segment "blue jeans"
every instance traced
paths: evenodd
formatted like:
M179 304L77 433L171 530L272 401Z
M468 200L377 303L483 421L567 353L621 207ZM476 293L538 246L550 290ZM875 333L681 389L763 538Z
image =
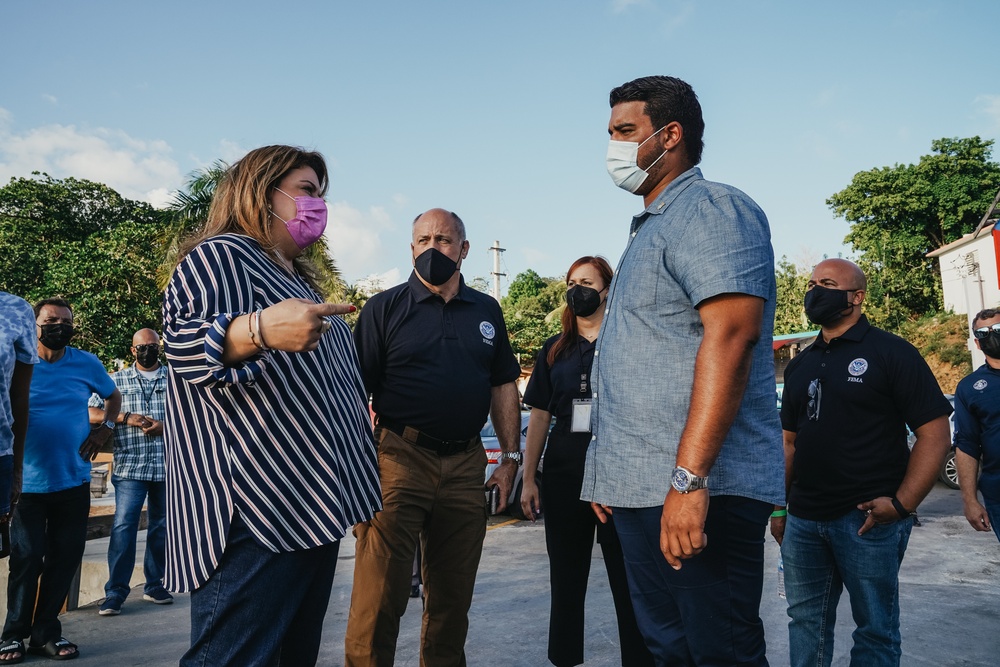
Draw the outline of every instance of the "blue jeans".
M70 489L49 493L23 493L14 513L11 525L11 539L10 570L7 588L7 616L2 635L4 639L22 639L29 636L31 645L40 645L61 637L61 624L58 617L84 552L90 504L90 487L88 483Z
M658 667L729 666L766 667L764 630L759 611L763 583L764 537L769 515L774 505L737 496L712 496L705 527L709 545L698 555L683 561L681 570L675 571L668 565L659 548L661 507L633 509L613 508L614 522L622 548L637 624Z
M130 581L135 563L136 543L142 507L148 497L147 516L147 537L143 568L145 578L144 593L150 593L161 588L164 571L166 528L166 482L158 482L127 479L112 475L112 481L115 491L115 517L108 550L109 579L105 586L106 596L125 600L130 592Z
M205 584L191 593L191 646L180 661L180 667L274 667L306 667L316 664L324 619L332 587L340 542L304 550L275 553L258 544L237 511L233 518L221 562Z
M853 634L854 644L851 651L851 664L868 667L899 666L901 654L899 622L898 571L904 555L913 523L911 518L884 525L877 525L860 537L857 533L865 519L865 512L853 510L841 517L827 521L811 521L788 515L781 549L789 618L789 646L792 667L818 667L831 665L837 605L843 588L848 590L854 620L857 627Z
M0 456L0 515L7 514L10 510L10 499L12 483L13 455L8 455L4 456Z

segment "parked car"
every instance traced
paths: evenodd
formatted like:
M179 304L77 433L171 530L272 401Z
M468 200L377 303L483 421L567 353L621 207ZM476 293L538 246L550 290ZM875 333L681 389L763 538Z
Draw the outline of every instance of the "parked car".
M489 417L480 434L488 460L485 473L485 480L489 479L500 463L501 449L494 429ZM524 467L519 465L508 501L508 511L515 519L525 519L521 506L522 481ZM520 448L522 455L525 453L527 428L531 411L521 411ZM536 482L540 487L542 462L539 462L539 472L536 476Z
M955 449L954 445L955 427L955 417L954 412L949 416L950 436L950 448L946 457L941 467L938 478L943 483L947 486L953 489L960 489L957 471L955 464ZM908 445L911 449L916 439L915 433L907 429ZM954 402L955 398L953 394L944 394L954 409Z

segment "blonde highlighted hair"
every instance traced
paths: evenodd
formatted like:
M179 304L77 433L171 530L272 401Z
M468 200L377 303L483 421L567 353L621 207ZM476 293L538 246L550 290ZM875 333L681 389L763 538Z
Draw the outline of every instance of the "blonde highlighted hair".
M214 194L205 225L185 240L180 247L178 262L203 241L222 234L231 233L248 236L258 241L267 253L277 260L277 252L272 230L270 199L272 191L290 171L303 167L311 167L317 174L320 190L316 196L324 196L328 186L328 176L324 158L320 153L283 145L273 145L252 150L226 170ZM301 255L294 260L295 267L315 286L319 275L311 264Z

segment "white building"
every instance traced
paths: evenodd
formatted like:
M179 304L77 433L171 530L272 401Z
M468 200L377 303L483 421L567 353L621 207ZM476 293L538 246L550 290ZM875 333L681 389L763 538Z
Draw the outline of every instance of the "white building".
M998 256L1000 252L1000 229L995 228L995 224L989 224L982 227L977 235L970 233L957 240L928 253L927 257L938 257L943 289L944 309L960 314L966 314L970 325L970 333L967 343L972 356L972 367L977 368L985 362L985 357L975 344L971 334L971 320L977 312L985 308L1000 308L1000 273L998 269Z

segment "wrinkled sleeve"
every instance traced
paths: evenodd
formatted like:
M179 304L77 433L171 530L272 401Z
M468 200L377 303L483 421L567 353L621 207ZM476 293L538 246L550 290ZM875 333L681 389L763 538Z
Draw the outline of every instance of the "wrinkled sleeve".
M969 394L963 391L960 384L955 401L955 428L954 445L963 452L976 459L980 458L982 454L981 425L972 413L968 404Z
M493 304L496 304L494 316L498 322L495 340L497 344L491 371L491 386L497 387L517 380L520 375L521 369L513 353L502 312L494 300Z
M240 384L256 380L266 368L267 354L260 353L232 366L226 366L222 361L226 331L234 318L254 311L252 284L243 267L243 251L229 243L218 239L209 239L192 250L176 268L164 295L164 336L166 356L172 368L184 381L203 386Z
M384 370L385 351L384 346L384 330L386 314L383 309L381 299L371 298L362 309L355 326L354 335L355 346L358 354L360 368L366 392L370 396L379 392Z
M32 306L20 298L17 305L18 311L16 317L20 319L21 329L15 341L15 357L18 362L29 364L38 364L37 343L35 328L35 321Z

